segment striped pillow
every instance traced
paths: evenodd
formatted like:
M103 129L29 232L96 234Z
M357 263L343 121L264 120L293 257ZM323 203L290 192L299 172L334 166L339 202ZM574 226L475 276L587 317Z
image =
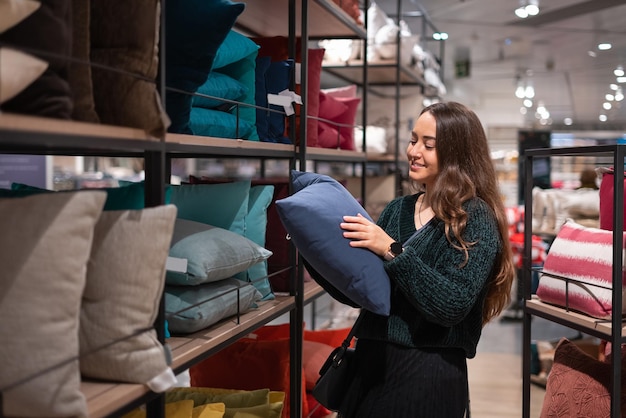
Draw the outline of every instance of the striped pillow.
M542 301L575 310L597 318L607 319L611 318L612 300L612 231L582 226L569 219L559 231L556 238L550 248L546 258L536 294ZM626 313L626 286L621 285L623 298L622 313Z

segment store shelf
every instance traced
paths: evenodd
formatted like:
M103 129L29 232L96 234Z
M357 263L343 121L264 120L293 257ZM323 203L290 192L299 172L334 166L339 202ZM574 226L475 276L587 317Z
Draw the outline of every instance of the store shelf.
M390 60L387 62L367 62L367 70L368 84L370 87L379 86L396 86L396 61ZM344 65L323 64L323 70L328 72L342 79L351 81L357 84L363 84L363 61L349 61ZM405 65L399 65L399 83L402 85L413 85L424 86L425 82L422 76L416 71Z
M365 28L356 24L353 19L331 0L310 0L308 6L308 35L310 39L333 38L356 38L365 39L366 35ZM264 0L262 1L251 1L246 3L246 8L235 23L237 28L254 36L263 36L267 37L284 36L288 33L289 13L289 0ZM298 1L296 5L296 35L300 36L301 7ZM273 13L267 13L269 9Z
M239 316L239 320L235 317L231 317L213 326L189 335L168 338L166 342L172 351L172 367L177 374L185 370L198 361L215 353L231 342L251 332L294 308L295 299L293 296L276 296L275 300L260 302L258 308L250 311ZM318 285L312 282L305 282L304 287L304 303L306 304L324 293L323 289Z
M172 354L172 368L177 375L190 366L222 349L233 341L253 331L294 308L295 296L277 296L275 300L258 303L259 307L239 316L239 321L236 316L227 318L208 328L189 335L169 338L165 341ZM155 396L145 385L136 384L110 383L84 381L81 385L81 390L87 400L90 418L96 418L112 416L122 409L128 410L129 406L142 404ZM305 304L326 293L316 282L305 282L303 299Z
M525 310L529 313L549 320L596 337L608 340L612 334L612 326L610 320L600 319L594 318L587 315L545 303L536 298L536 295L533 299L525 301ZM621 322L625 325L622 328L622 337L626 337L626 322Z

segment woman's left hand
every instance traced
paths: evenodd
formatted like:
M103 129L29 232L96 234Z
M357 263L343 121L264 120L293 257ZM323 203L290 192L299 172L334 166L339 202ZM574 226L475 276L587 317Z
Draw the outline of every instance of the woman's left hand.
M368 249L381 257L385 255L389 247L394 240L380 227L360 214L356 216L343 216L344 222L340 223L340 227L344 230L343 237L350 239L350 246Z

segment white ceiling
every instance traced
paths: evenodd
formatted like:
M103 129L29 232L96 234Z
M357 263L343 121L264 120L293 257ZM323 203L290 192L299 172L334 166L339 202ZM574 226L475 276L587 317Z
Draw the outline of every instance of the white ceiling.
M626 102L613 103L613 108L607 111L603 109L606 94L611 92L609 85L617 81L612 71L619 65L626 67L626 0L540 0L540 14L523 20L514 16L514 10L519 4L519 0L383 0L376 0L377 4L390 16L396 15L399 2L402 13L423 10L437 30L449 33L449 38L444 45L444 81L450 97L471 94L486 102L493 100L517 110L522 106L521 100L514 96L517 78L530 74L536 92L535 103L542 101L550 113L553 129L563 127L564 117L572 118L574 125L568 129L603 129L626 130ZM470 75L466 78L455 78L455 61L467 57L470 61ZM415 34L422 30L418 17L404 17ZM607 51L598 51L598 42L611 42L612 48ZM538 124L533 111L527 115L527 125ZM607 114L608 120L602 124L599 120L600 113Z

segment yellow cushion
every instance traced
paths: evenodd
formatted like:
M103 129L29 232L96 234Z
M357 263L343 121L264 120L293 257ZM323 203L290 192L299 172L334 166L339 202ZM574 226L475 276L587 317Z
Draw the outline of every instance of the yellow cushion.
M210 404L201 405L193 408L193 418L223 418L225 411L225 403L208 403Z

